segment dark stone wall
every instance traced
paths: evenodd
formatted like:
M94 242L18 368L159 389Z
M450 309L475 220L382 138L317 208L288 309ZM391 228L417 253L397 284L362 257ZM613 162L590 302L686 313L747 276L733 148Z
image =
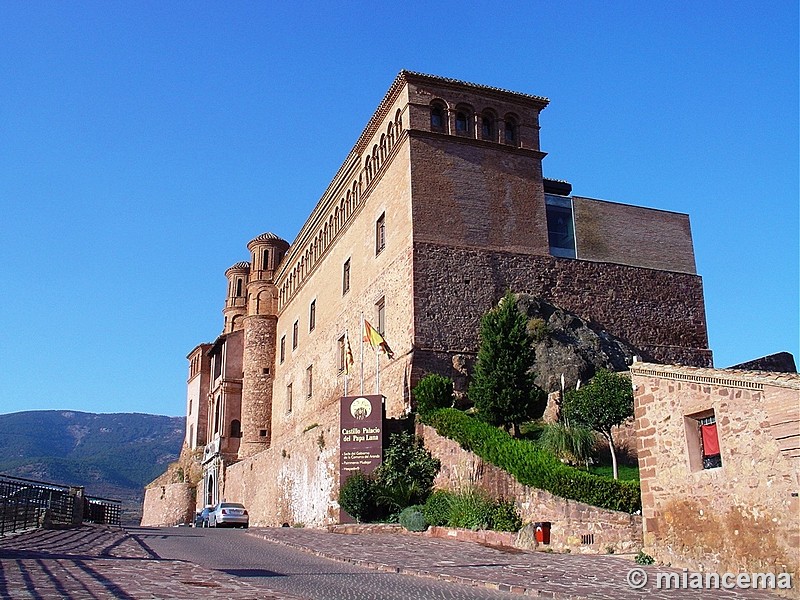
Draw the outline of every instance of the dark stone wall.
M477 352L480 318L509 290L538 296L577 315L638 349L644 360L661 363L676 363L697 366L711 366L712 359L709 351L701 277L694 275L604 263L419 243L414 243L414 362L417 367L458 374L452 359L461 353L468 356Z

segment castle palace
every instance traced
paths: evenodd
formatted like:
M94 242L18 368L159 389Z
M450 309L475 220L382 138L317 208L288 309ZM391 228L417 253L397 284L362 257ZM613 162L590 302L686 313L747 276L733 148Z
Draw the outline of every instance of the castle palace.
M402 70L397 77L292 244L268 232L248 241L249 260L228 268L223 333L211 343L199 344L189 355L186 450L202 453L202 479L196 493L198 508L223 499L245 503L255 526L294 523L321 525L337 521L339 401L346 392L384 395L386 417L401 417L412 409L411 390L423 375L433 371L464 382L477 351L480 317L509 290L541 297L635 347L645 361L711 367L702 284L697 274L688 215L572 195L570 183L543 178L538 115L549 104L546 98ZM364 319L391 345L393 359L366 346L361 360Z

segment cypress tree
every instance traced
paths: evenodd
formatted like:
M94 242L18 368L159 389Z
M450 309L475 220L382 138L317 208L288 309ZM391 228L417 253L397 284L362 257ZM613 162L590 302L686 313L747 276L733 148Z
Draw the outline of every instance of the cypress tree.
M468 397L474 405L477 413L483 420L511 431L514 436L518 436L520 424L541 415L546 405L546 395L535 383L535 374L532 370L535 356L531 337L527 327L527 318L519 311L515 296L508 291L498 305L483 316L480 329L480 344L476 366L468 392Z

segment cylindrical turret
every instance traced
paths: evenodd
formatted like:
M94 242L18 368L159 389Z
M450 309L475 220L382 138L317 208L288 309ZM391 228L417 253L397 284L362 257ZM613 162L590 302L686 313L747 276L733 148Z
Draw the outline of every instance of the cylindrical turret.
M227 334L243 328L244 324L242 319L247 313L247 287L249 279L250 269L250 263L246 262L239 262L229 268L225 271L225 275L228 281L228 291L223 312L224 318L224 325L223 332Z
M277 321L277 288L274 283L274 276L282 259L289 247L286 241L271 233L264 233L250 241L247 246L251 254L252 263L247 290L247 316L243 319L245 328L243 362L244 375L241 406L242 436L239 452L240 459L252 455L268 447L271 440L271 428L273 377L275 364Z

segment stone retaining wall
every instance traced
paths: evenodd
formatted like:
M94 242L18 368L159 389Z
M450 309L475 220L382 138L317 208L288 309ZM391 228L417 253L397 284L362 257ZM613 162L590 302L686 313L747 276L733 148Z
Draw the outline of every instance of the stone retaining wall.
M157 485L147 488L145 492L143 511L141 526L171 526L186 523L193 523L195 515L195 486L189 483L174 483L163 485Z
M513 499L525 523L544 521L551 522L551 548L555 551L567 551L581 553L626 553L638 551L642 546L642 521L640 516L600 508L579 502L558 497L546 491L522 485L516 478L503 470L484 461L476 455L461 448L457 442L441 436L431 427L419 424L416 434L423 438L426 448L441 461L442 466L434 484L436 488L452 491L474 488L482 489L495 498Z

